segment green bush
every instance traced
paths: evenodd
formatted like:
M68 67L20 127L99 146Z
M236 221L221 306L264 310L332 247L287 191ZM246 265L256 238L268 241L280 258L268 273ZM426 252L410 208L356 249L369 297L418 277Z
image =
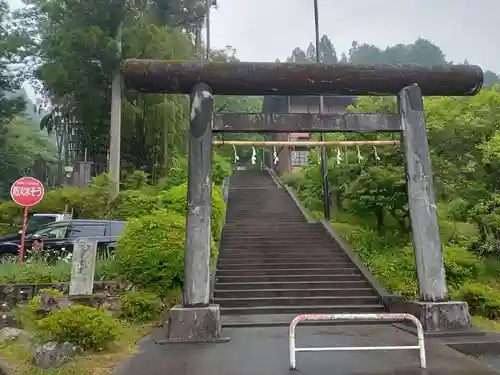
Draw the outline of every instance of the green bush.
M232 165L227 159L220 155L214 152L212 162L212 179L213 183L217 185L221 185L224 179L229 176L232 172Z
M110 218L120 220L124 220L132 218L135 218L147 215L157 209L158 205L158 197L156 196L148 195L140 191L131 190L127 190L119 193L118 197L111 203L111 209Z
M444 220L439 220L440 232L441 240L443 244L451 244L460 245L465 247L469 247L479 239L479 233L476 225L469 223Z
M139 190L149 186L148 182L149 182L150 178L149 174L143 171L137 170L124 176L122 187L125 190Z
M284 184L285 184L297 190L301 190L302 185L304 184L306 180L306 176L304 170L300 168L293 171L284 173L284 174L280 176L280 177Z
M158 210L147 216L131 220L125 229L124 233L117 243L116 262L117 270L121 276L143 290L149 291L161 297L166 296L170 289L182 286L184 270L185 224L185 217L176 213L166 210ZM213 261L216 252L215 244L212 240L211 253Z
M129 321L142 322L151 321L158 317L161 312L162 306L161 301L153 294L145 292L128 292L121 296L121 317Z
M45 340L60 342L70 342L79 346L86 350L90 350L99 351L105 348L119 336L121 329L119 322L108 314L105 310L81 305L74 304L68 307L60 309L50 313L45 317L41 319L37 322L37 334Z
M161 193L159 197L160 206L178 214L185 216L187 213L187 184L181 184L183 185L176 186L168 190ZM212 222L212 235L215 241L219 240L223 225L223 215L225 211L225 204L220 189L213 184L212 199L212 212L211 216Z
M36 325L38 320L44 316L41 313L42 305L41 300L41 296L37 295L30 300L26 303L20 303L14 308L13 312L15 321L21 325L24 329L31 330L36 330ZM60 297L64 295L61 291L56 290L52 289L41 289L40 293L44 292L49 294L55 297Z
M476 255L461 247L456 245L454 246L445 246L443 252L446 276L448 284L451 288L457 288L461 285L475 279L481 271L481 265L480 260Z
M468 215L471 206L469 202L462 198L457 198L450 202L447 206L445 211L447 219L454 221L459 221L466 222Z
M500 319L500 292L484 284L473 283L469 283L462 286L453 296L456 299L464 301L468 303L470 311L472 315L479 315L489 319Z
M185 230L185 217L166 210L159 210L149 215L131 220L126 227L124 233L117 244L116 262L121 275L136 286L154 293L163 297L170 289L181 285L183 278Z
M174 158L171 162L167 172L167 176L160 179L157 185L159 190L167 190L173 187L186 183L187 179L187 168L188 162L186 158Z

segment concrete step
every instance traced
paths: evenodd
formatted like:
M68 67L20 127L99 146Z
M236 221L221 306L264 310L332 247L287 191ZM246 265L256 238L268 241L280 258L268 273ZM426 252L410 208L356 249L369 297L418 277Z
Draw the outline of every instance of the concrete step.
M316 260L304 260L300 262L290 258L288 263L280 262L276 262L256 261L256 260L246 263L227 263L219 260L217 264L217 269L220 271L246 271L250 272L254 270L262 271L262 268L276 271L282 270L299 269L303 272L306 270L313 269L317 270L322 269L336 270L347 270L356 269L354 264L351 262L340 262L333 260L323 260L319 262Z
M252 307L220 307L220 311L222 315L247 315L270 314L293 314L297 315L302 314L327 314L356 313L375 313L384 311L384 306L380 304L375 304L371 305L340 305L326 306L328 305L320 306L315 305L297 306L286 306L281 305Z
M327 297L323 296L319 297L315 296L309 297L277 297L233 298L215 298L215 303L225 307L249 307L272 306L276 305L283 306L307 306L311 305L320 306L325 305L329 306L342 305L365 305L376 304L380 301L378 296L355 296L331 296Z
M217 281L215 285L215 289L220 292L228 290L236 290L240 291L251 290L265 290L265 288L278 289L289 289L298 290L319 289L371 289L370 284L364 280L349 280L347 281L280 281L250 282L225 282Z
M234 299L239 298L243 299L248 298L280 298L284 297L289 298L316 297L314 298L327 297L343 297L350 296L373 297L378 297L372 288L343 288L335 289L331 288L290 289L249 289L221 290L216 287L214 293L215 299L223 298Z
M317 273L293 275L288 274L282 275L281 274L275 275L242 275L238 272L237 275L224 275L219 272L216 272L216 281L223 283L242 283L265 282L319 282L323 281L328 282L342 281L346 282L357 281L365 281L365 280L361 273L351 274L317 274Z
M304 269L300 268L290 269L271 269L263 268L234 270L236 269L218 269L216 272L216 276L281 276L289 275L287 276L308 275L328 275L332 276L337 275L353 275L360 274L360 272L356 267L352 266L351 268L340 268L336 269L332 268L310 268Z
M279 326L288 327L292 321L298 314L262 314L254 315L250 314L244 315L230 315L224 314L221 318L223 327L228 328L262 327L272 327ZM397 321L364 321L342 320L327 320L323 321L301 321L299 326L317 326L362 325L388 325L399 322Z

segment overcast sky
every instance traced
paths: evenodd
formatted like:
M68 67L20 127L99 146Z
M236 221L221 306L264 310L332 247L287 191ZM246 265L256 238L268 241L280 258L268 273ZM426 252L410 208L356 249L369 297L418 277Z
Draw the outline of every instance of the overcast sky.
M498 29L500 17L500 0L318 0L320 17L320 33L329 35L339 54L348 51L353 40L373 44L381 48L399 43L410 43L419 37L429 39L441 47L448 59L457 62L463 62L466 58L471 63L500 73L500 33ZM217 0L220 6L212 15L212 43L214 47L234 46L240 60L269 61L286 58L297 45L305 49L310 41L314 41L314 23L313 0Z
M500 0L318 0L320 13L320 33L328 35L336 47L338 54L348 51L353 40L373 44L381 48L399 43L410 43L419 37L427 38L441 47L448 59L457 62L463 62L466 58L472 64L500 73L500 35L499 28ZM305 48L314 37L313 0L218 0L219 9L212 12L212 47L222 47L229 45L236 48L238 57L244 61L273 61L277 58L284 60L296 45ZM21 0L8 0L12 6L20 6Z

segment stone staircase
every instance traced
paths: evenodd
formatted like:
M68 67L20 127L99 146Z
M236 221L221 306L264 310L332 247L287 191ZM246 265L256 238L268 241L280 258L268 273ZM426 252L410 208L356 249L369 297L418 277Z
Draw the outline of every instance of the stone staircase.
M336 242L332 240L321 223L308 223L284 188L278 187L267 171L236 171L231 178L226 218L217 267L214 294L215 303L220 304L223 324L227 327L288 325L295 316L302 313L372 313L385 311L378 294L356 266Z

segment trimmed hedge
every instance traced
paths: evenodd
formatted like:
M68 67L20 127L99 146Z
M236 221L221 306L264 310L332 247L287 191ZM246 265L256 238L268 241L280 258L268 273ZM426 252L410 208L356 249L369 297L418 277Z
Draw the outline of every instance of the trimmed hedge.
M159 296L163 297L167 295L168 291L182 285L184 268L185 226L185 216L166 210L158 210L150 215L131 220L128 224L123 235L118 241L116 258L118 270L123 277L139 288L152 292ZM215 242L212 242L212 257L216 254Z
M160 194L159 198L160 206L184 216L187 214L187 184L183 184L172 188ZM220 237L223 225L223 215L225 211L225 204L221 191L217 186L213 185L212 198L212 212L211 216L212 220L212 236L216 242Z

